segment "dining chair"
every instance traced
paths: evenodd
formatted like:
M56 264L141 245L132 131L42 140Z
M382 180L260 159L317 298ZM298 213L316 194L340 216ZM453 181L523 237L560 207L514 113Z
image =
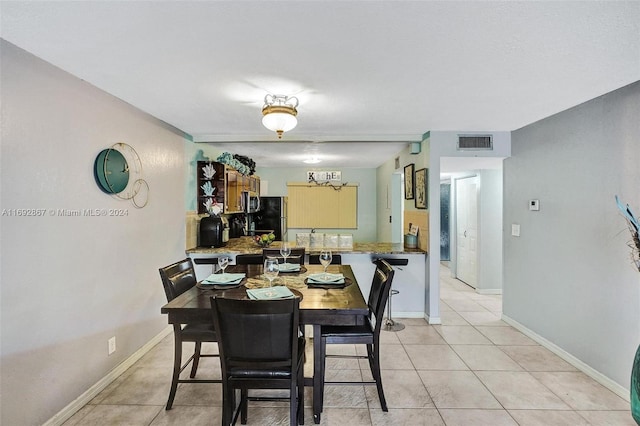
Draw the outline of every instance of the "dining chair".
M242 425L247 422L248 400L277 400L288 399L290 404L290 425L304 424L304 381L303 372L305 341L299 334L299 298L272 300L245 300L210 297L214 325L218 333L222 372L223 394L222 426L227 426L235 423L240 413ZM266 397L254 398L249 397L248 390L259 389L288 389L290 394L287 398L278 397L270 398ZM240 389L240 403L236 409L236 389Z
M312 265L320 265L321 263L318 254L311 255L310 253L309 258L309 264ZM342 264L341 259L341 255L337 254L333 254L332 256L332 260L330 264L335 265L340 265Z
M380 361L380 332L383 321L384 312L394 274L393 268L383 258L375 261L376 267L368 300L368 313L363 325L345 326L321 326L322 393L320 399L320 406L323 406L324 384L375 384L376 386L382 410L386 412L388 410L381 380ZM325 382L326 361L327 357L358 358L368 359L370 368L374 381L349 382L345 381L331 382ZM326 355L326 344L366 344L367 355Z
M221 383L221 380L195 379L200 357L218 357L218 354L201 354L202 342L217 342L218 338L212 322L209 324L173 324L174 332L174 361L172 381L169 395L165 410L171 409L179 383ZM193 263L189 257L173 264L159 269L160 274L168 303L197 284ZM193 342L195 346L193 355L182 365L182 342ZM181 379L180 374L187 367L189 363L193 363L189 379Z
M300 265L304 265L305 259L305 247L292 247L291 252L289 256L292 260L295 259L299 260ZM263 248L263 260L269 257L276 257L280 259L284 257L280 253L280 248Z
M236 255L235 262L238 265L245 265L249 264L256 265L262 265L263 263L263 256L260 254L238 254L240 255Z

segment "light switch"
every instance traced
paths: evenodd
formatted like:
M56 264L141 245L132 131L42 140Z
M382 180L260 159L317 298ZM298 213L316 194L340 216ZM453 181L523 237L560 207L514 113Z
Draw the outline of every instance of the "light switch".
M519 237L520 235L520 225L518 224L512 224L512 229L511 233L513 237L514 236Z

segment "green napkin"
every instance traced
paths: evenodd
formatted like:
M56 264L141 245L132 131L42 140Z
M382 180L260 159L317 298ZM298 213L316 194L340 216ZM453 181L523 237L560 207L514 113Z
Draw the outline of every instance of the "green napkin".
M344 275L340 273L335 274L333 273L326 273L326 277L324 273L315 273L309 275L307 279L307 283L330 284L344 284L345 282Z
M286 263L281 263L283 264L279 264L279 270L282 272L295 272L300 271L300 264Z
M245 277L245 273L224 273L222 274L212 274L204 280L203 279L202 284L230 284L228 285L234 284L238 284Z
M277 286L273 287L254 289L247 289L246 291L249 298L255 300L267 300L282 299L293 298L294 294L285 286Z

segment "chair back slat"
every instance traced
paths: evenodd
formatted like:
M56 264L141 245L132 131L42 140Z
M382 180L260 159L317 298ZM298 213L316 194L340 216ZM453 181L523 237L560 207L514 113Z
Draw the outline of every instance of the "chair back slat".
M299 264L304 266L305 256L305 247L293 247L289 256L288 259L293 261L298 260ZM268 257L276 257L282 259L279 248L263 248L263 261Z
M166 297L168 302L196 285L197 281L193 264L190 258L187 258L165 267L159 269Z
M379 259L375 261L376 267L368 299L369 314L371 322L375 321L375 327L377 333L381 325L389 294L394 274L393 268L383 259Z

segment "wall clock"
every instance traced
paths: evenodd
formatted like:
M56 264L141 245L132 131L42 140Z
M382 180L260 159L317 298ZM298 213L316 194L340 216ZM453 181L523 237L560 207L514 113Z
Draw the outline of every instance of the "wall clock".
M144 207L148 201L149 186L142 176L142 163L137 153L133 147L125 143L116 143L109 148L101 151L96 158L94 165L94 176L97 184L102 191L123 200L131 200L135 207L140 208Z

